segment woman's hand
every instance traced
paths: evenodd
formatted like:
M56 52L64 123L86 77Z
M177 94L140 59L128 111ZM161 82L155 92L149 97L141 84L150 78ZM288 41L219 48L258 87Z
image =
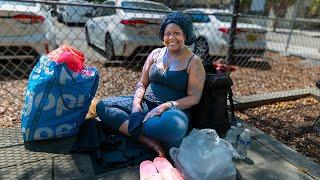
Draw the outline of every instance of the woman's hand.
M171 107L171 104L169 103L164 103L156 107L150 111L149 111L145 117L142 122L144 122L149 118L154 116L158 116L163 112Z

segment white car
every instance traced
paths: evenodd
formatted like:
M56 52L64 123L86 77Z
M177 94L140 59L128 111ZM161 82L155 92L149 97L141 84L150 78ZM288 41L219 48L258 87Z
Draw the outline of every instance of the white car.
M59 5L57 6L58 20L61 22L65 23L66 25L73 24L85 24L89 18L90 18L93 11L93 8L88 6L70 5ZM88 2L83 0L62 0L64 1L59 1L65 3L84 4L88 4Z
M208 55L218 57L223 57L227 55L228 49L228 45L230 37L229 33L231 25L232 16L229 10L207 9L197 8L194 8L183 11L190 16L193 22L194 26L194 32L196 36L196 40L194 46L194 52L200 57L205 59ZM262 27L258 25L247 22L241 19L238 19L237 24L235 44L235 56L250 57L257 57L262 56L265 50L266 46L266 30Z
M133 55L144 56L156 47L162 46L162 43L158 36L159 29L159 25L166 13L171 11L170 8L161 3L141 0L117 0L115 1L108 1L103 3L104 5L112 7L106 8L97 8L94 15L94 18L88 20L85 26L86 37L88 45L93 45L105 51L106 57L109 60L117 59L119 57L129 57ZM141 8L149 9L155 11L137 10ZM116 9L112 6L121 7ZM136 10L128 8L136 8Z
M55 28L53 23L53 19L47 8L43 5L38 3L30 2L20 2L0 1L0 62L9 61L7 62L20 60L29 61L34 61L36 57L42 54L46 54L58 47L57 46L55 40Z

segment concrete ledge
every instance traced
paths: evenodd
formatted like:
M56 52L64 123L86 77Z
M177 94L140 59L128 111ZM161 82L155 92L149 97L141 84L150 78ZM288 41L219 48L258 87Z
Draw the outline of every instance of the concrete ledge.
M281 101L286 101L293 100L306 97L308 96L319 97L320 93L314 88L307 88L305 89L299 89L287 91L282 91L259 94L258 94L246 96L236 96L232 99L234 99L234 104L235 110L237 110L251 108L257 107L263 105L270 104ZM228 101L228 105L230 105L229 103Z
M298 169L293 165L280 156L278 155L258 141L253 138L251 149L248 150L248 157L254 161L254 165L250 165L243 162L236 162L236 166L243 179L257 179L261 180L278 179L313 179L303 172Z
M239 119L237 120L242 123L245 127L249 128L251 132L252 138L259 142L278 155L286 160L293 165L299 170L307 174L316 179L320 178L320 164L314 162L309 159L291 148L285 145L281 142L271 136L270 136L258 129L254 127Z

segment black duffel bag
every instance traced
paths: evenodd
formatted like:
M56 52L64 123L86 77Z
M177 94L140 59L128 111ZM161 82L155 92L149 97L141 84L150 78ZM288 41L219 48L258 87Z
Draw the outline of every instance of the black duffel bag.
M200 129L207 128L215 129L220 136L224 135L230 127L228 108L227 102L228 96L230 102L231 116L230 118L232 122L235 121L231 87L233 84L232 80L228 75L224 73L220 74L211 73L207 73L204 87L201 99L198 105L194 106L192 109L192 127Z

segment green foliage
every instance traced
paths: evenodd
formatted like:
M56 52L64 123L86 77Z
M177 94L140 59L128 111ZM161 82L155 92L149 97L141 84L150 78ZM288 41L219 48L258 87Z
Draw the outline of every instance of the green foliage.
M285 15L287 8L293 4L296 0L280 0L282 1L276 0L270 0L266 1L266 8L268 13L270 9L273 8L275 12L277 17L283 17Z
M317 14L319 17L320 13L320 0L313 0L313 2L312 2L310 7L309 8L309 12L307 13L313 14Z

